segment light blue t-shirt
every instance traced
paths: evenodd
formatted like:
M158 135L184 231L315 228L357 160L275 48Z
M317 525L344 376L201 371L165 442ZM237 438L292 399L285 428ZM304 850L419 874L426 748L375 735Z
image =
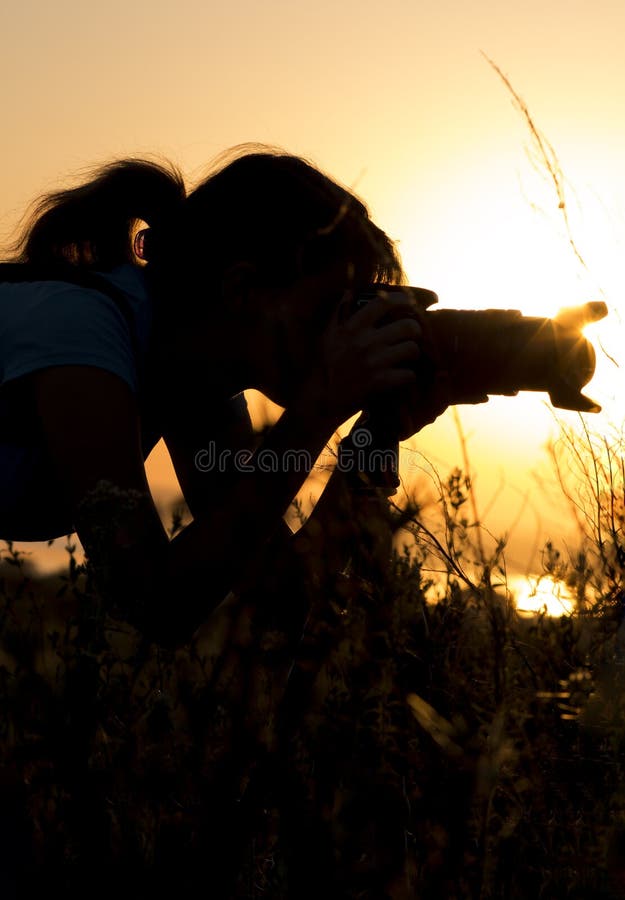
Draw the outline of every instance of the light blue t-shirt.
M54 365L86 365L100 367L121 377L137 393L147 348L151 324L151 306L141 268L125 265L103 275L126 295L133 320L136 343L132 339L126 318L114 299L102 293L76 285L58 282L36 282L0 283L0 538L19 541L38 541L66 535L74 530L72 520L43 446L13 432L9 418L9 408L1 386L26 374ZM161 435L143 431L144 459L148 456Z

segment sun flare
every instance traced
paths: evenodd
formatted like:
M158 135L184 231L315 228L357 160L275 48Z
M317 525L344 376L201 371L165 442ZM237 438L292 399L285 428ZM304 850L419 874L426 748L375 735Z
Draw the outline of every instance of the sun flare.
M509 587L519 613L529 615L545 612L549 616L557 617L571 615L575 608L575 600L570 590L564 582L547 577L535 576L513 576L509 581Z

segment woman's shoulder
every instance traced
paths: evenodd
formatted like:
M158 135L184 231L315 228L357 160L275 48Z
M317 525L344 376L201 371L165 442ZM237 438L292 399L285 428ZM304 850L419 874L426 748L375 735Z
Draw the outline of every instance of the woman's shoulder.
M149 302L148 291L147 284L143 267L129 263L125 263L116 267L109 271L96 273L101 277L118 289L124 292L128 297L133 299L137 302L145 303Z
M115 292L121 291L136 301L148 302L148 290L143 267L128 263L121 264L109 270L104 271L74 267L70 265L33 265L0 261L0 290L5 293L13 288L17 290L35 292L57 292L70 286L85 291L96 291L107 285Z
M150 304L146 283L142 270L130 264L121 265L110 271L102 272L74 270L69 267L47 271L43 268L0 263L0 302L5 316L29 315L31 310L40 307L52 313L62 313L66 306L72 306L80 297L89 295L92 300L114 300L112 308L121 305L118 298L122 297L134 307Z
M94 365L108 369L124 378L134 390L137 386L137 358L147 345L150 322L149 300L141 271L129 264L105 273L96 273L94 279L68 281L53 279L2 282L2 266L0 266L0 383L49 365L72 364Z

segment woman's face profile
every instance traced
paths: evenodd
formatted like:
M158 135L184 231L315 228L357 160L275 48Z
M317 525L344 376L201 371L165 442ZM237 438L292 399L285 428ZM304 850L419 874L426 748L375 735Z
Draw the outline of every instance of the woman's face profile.
M262 325L252 338L257 340L260 353L260 367L264 384L260 389L279 405L287 406L320 357L320 346L323 335L335 317L340 316L341 304L349 305L354 289L350 268L341 261L319 274L303 276L286 287L265 289L264 296L257 296L256 301L262 305Z

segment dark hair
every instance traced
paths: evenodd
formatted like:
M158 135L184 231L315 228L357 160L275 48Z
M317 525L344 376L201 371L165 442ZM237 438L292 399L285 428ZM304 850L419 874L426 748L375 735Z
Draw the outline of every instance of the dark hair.
M176 303L197 303L199 285L203 302L209 291L219 291L224 272L237 261L251 264L259 278L272 285L288 283L303 275L317 273L337 259L343 259L368 280L399 283L404 279L400 260L392 241L371 221L364 203L305 159L262 145L244 145L233 149L187 197L183 177L173 164L126 158L97 169L83 185L49 194L40 200L15 247L17 261L41 265L62 263L105 271L125 262L136 262L132 239L138 221L148 224L144 245L147 261L146 272L159 303L166 307L172 290L176 291Z
M212 282L232 265L242 261L253 265L258 277L270 285L287 284L301 276L318 273L338 258L353 264L358 271L367 273L368 281L402 282L403 272L398 253L389 237L371 221L366 206L357 197L303 158L265 147L245 145L228 152L226 159L190 193L185 203L178 235L168 234L161 243L156 228L152 248L155 259L166 259L172 251L187 260L185 271L191 278L201 278L204 284Z
M13 261L27 263L43 267L64 264L105 271L123 263L136 261L132 244L133 228L138 221L155 227L176 218L185 197L184 181L178 170L168 162L159 163L143 159L124 159L101 167L91 172L87 181L76 187L49 193L38 201L23 230L13 246Z

